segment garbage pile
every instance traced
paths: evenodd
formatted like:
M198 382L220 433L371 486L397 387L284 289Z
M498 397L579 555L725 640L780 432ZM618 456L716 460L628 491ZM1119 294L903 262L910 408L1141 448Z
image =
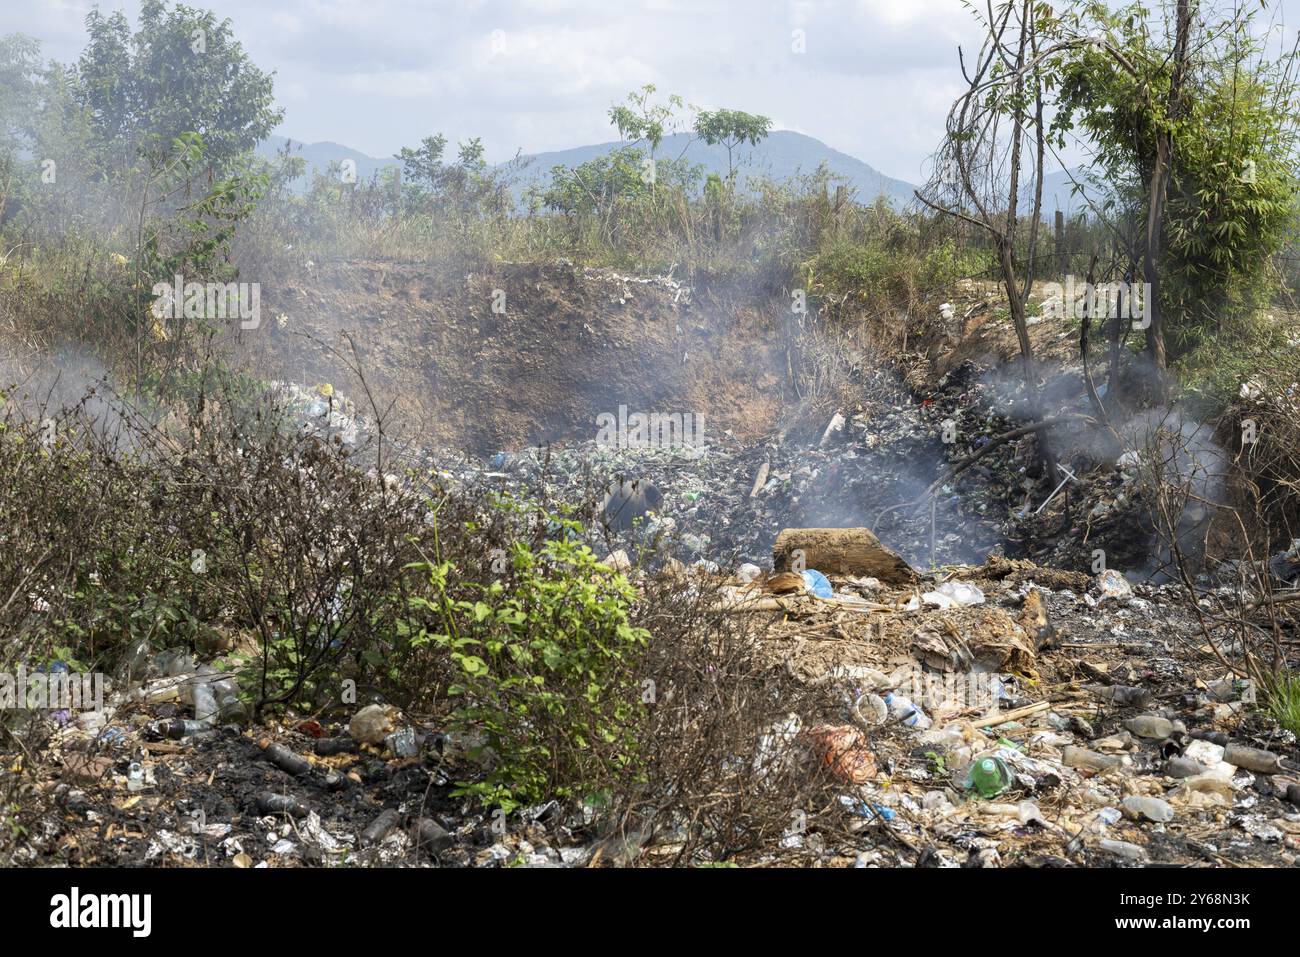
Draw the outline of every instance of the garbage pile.
M772 614L777 622L766 650L802 681L834 684L843 703L842 724L804 728L796 717L771 730L791 752L830 767L843 784L842 802L860 821L854 842L813 841L813 858L828 865L951 867L1182 864L1294 865L1300 852L1300 755L1294 735L1257 710L1258 689L1231 672L1201 643L1194 613L1174 586L1132 585L1113 571L1093 578L998 558L902 586L855 574L787 573L776 569L733 579L728 599L737 614ZM784 852L792 855L809 843L805 834L792 836Z
M236 676L223 669L238 662L233 656L202 665L182 649L134 656L98 710L60 712L48 718L55 725L48 743L53 762L40 770L39 790L58 812L45 834L33 834L22 850L33 863L52 853L72 864L197 865L258 868L318 865L571 866L586 864L595 852L594 807L564 811L557 802L504 817L491 817L450 796L452 780L473 762L479 742L419 725L388 704L357 706L349 719L335 722L290 714L254 725Z

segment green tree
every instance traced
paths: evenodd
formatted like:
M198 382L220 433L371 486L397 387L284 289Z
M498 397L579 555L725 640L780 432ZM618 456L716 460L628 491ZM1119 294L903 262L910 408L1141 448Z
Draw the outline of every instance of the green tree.
M726 149L728 157L728 168L727 183L733 186L736 172L735 153L743 144L754 146L766 138L772 128L772 122L768 117L727 109L720 109L715 111L702 111L696 116L695 127L696 135L710 145L721 145Z
M31 143L31 119L37 107L39 83L39 44L31 38L18 34L0 37L0 219L2 219L11 192L20 150Z
M274 105L272 76L255 67L233 33L230 19L218 21L212 13L178 4L170 8L164 0L143 0L136 32L121 12L106 16L96 8L85 18L89 42L77 65L77 98L90 112L96 145L116 164L132 165L138 154L155 166L166 161L177 138L188 132L202 135L206 168L219 175L266 137L284 116Z
M1055 128L1059 134L1078 127L1095 147L1095 164L1114 189L1120 214L1117 232L1134 237L1129 252L1133 273L1145 277L1152 294L1152 323L1147 332L1147 352L1159 371L1227 323L1250 316L1268 294L1271 260L1287 239L1295 200L1294 49L1272 60L1250 29L1254 14L1235 6L1223 9L1189 0L1181 0L1163 25L1137 3L1114 12L1096 1L1085 4L1075 23L1095 39L1072 47L1063 59Z
M608 112L611 122L619 132L621 138L634 144L643 140L649 145L650 157L654 156L665 135L670 132L675 112L685 105L679 95L669 95L666 103L656 103L651 100L657 90L653 84L646 84L639 90L629 93L626 105L613 105Z

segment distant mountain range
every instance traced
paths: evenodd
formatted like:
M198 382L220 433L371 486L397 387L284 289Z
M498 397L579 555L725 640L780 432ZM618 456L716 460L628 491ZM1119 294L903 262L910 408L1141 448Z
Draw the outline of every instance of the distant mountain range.
M834 149L814 137L778 129L755 147L741 147L733 156L741 181L754 176L767 176L779 181L812 173L823 163L853 191L858 202L869 203L882 195L898 208L914 204L914 184L887 176L861 160ZM514 192L519 196L528 186L548 182L555 166L574 167L626 145L615 141L523 156L511 168ZM326 141L309 144L293 141L293 153L306 159L309 172L326 170L331 162L354 161L359 180L366 180L382 169L398 165L394 158L377 159L341 144ZM703 165L705 173L727 174L728 156L723 146L711 146L684 133L664 138L656 155L673 159L681 155L690 163ZM1064 170L1044 176L1043 214L1050 217L1057 207L1073 213L1084 206L1080 198L1071 195L1070 177ZM273 135L260 144L256 152L269 158L282 149L287 138Z

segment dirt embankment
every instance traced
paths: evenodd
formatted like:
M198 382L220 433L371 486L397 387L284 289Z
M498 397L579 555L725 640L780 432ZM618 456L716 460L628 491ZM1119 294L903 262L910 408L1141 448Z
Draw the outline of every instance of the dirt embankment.
M368 385L382 409L391 402L402 430L423 443L487 452L596 437L598 415L627 413L702 414L709 442L728 430L742 442L756 439L772 430L783 402L787 361L776 308L744 290L692 290L669 278L647 279L569 265L501 264L488 272L456 273L411 263L355 262L309 265L293 278L262 287L263 327L245 336L248 362L260 375L307 384L331 382L361 400L361 390L346 370L353 343Z

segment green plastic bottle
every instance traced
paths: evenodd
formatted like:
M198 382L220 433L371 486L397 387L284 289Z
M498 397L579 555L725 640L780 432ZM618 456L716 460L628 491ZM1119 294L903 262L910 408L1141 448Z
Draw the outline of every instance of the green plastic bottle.
M1006 791L1013 781L1013 775L1007 763L1001 757L985 757L976 761L969 772L969 786L983 798L992 798Z

